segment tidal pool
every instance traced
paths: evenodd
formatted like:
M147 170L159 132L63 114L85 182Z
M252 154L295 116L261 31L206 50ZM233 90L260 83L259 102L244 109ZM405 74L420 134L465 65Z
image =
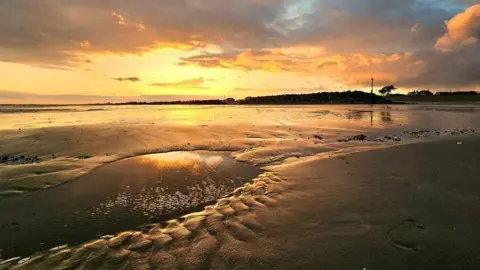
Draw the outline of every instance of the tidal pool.
M120 231L134 228L140 225L155 222L161 222L200 209L204 206L230 193L261 173L261 170L245 163L238 162L227 152L214 152L197 151L193 152L174 152L141 156L126 159L111 163L97 169L77 180L54 188L35 192L22 196L7 198L0 201L0 212L3 216L0 220L0 249L3 257L21 256L65 244L73 245L104 235L116 233Z

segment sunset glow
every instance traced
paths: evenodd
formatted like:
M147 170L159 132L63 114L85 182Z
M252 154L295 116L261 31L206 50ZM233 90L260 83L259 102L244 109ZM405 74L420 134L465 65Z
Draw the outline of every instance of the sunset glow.
M369 90L370 78L374 77L379 85L395 84L402 93L413 89L450 90L480 90L480 61L479 52L480 4L466 0L426 1L422 0L396 1L372 0L351 1L297 0L191 0L103 1L83 0L79 1L19 0L0 3L2 22L0 29L0 103L76 103L138 100L142 101L229 97L240 98L250 96L327 91L342 91L352 89Z

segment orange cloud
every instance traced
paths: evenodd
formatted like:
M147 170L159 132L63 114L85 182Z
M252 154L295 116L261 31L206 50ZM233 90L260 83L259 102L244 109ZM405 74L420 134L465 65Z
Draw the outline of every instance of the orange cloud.
M177 48L183 50L203 49L209 44L245 48L255 44L259 47L264 46L267 40L280 35L265 25L264 21L269 21L275 16L274 12L283 1L279 0L260 1L256 0L208 1L167 0L160 3L156 1L146 1L141 4L127 0L109 1L84 0L80 1L59 1L37 0L26 3L19 1L10 1L0 8L0 14L6 22L0 29L0 48L4 53L0 55L0 60L27 64L37 66L71 68L79 64L70 60L77 58L77 54L84 54L85 44L80 48L79 44L85 40L94 45L89 47L89 54L143 54L162 48ZM35 20L29 19L29 16L19 16L20 13L25 14L35 13Z
M435 46L438 50L445 51L451 51L452 49L459 48L477 43L478 39L477 35L480 27L480 4L478 4L470 7L463 12L458 14L450 20L445 22L446 23L447 31L444 35L437 40Z
M147 28L146 27L144 24L137 22L131 22L126 20L124 16L115 12L112 12L111 15L116 21L117 24L120 25L125 26L129 26L134 28L139 31L143 31Z
M82 49L86 49L90 48L91 45L89 41L85 40L84 40L80 42L80 46Z
M154 83L150 85L152 86L162 88L191 88L204 89L208 89L204 87L201 85L205 82L205 78L193 78L195 79L191 79L174 82L164 82Z
M116 19L117 24L121 25L125 25L126 23L126 21L123 16L115 12L112 12L111 15L114 19Z
M424 62L414 60L413 53L379 54L356 54L352 55L330 54L321 53L315 54L309 53L303 54L295 50L275 49L258 51L248 50L235 55L221 54L195 55L191 57L181 58L180 65L189 65L200 66L206 68L220 68L237 69L247 71L288 72L310 76L314 75L329 77L343 82L347 85L357 86L362 85L368 85L373 76L380 83L393 83L401 77L408 77L415 76L421 71L424 66Z

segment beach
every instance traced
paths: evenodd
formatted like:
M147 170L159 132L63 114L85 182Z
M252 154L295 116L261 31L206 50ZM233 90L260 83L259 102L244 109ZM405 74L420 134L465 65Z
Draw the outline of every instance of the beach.
M63 125L50 127L48 122L31 128L4 127L0 154L10 158L0 166L1 209L13 208L15 200L26 200L62 188L81 186L93 177L98 172L132 158L158 153L205 151L209 153L222 153L227 161L231 158L240 163L240 171L250 171L243 180L232 186L221 186L216 182L211 184L221 191L199 209L191 208L151 217L150 224L141 223L115 231L87 234L77 240L79 244L50 241L50 245L27 252L5 250L0 269L176 269L460 269L474 269L480 265L475 255L480 247L474 233L479 221L474 214L480 202L475 180L479 175L480 138L477 132L479 115L476 106L368 107L307 106L274 108L268 107L236 107L231 114L239 114L237 119L218 108L202 109L212 113L197 117L193 108L185 117L185 109L180 109L183 121L162 118L164 125L152 124L152 116L127 120L120 124L105 118L93 118L100 123L86 123L75 126ZM28 236L26 224L20 217L3 222L2 240L14 241L16 232ZM131 170L126 163L114 171ZM218 174L226 179L237 179L232 175ZM142 219L129 214L130 222ZM43 227L48 228L48 223L39 217ZM115 191L109 196L113 198L122 192ZM196 164L205 159L195 159Z

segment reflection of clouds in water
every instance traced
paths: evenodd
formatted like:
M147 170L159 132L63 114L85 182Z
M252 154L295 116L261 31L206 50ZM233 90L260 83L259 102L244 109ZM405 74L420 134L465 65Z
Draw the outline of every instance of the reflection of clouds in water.
M214 201L232 192L236 187L240 186L251 177L246 177L250 171L256 175L256 169L235 161L229 153L217 153L201 151L195 152L173 152L141 156L125 160L121 166L126 168L131 165L135 173L131 175L124 175L125 179L122 179L122 183L129 182L129 185L121 185L115 184L115 190L109 197L103 197L90 207L89 213L97 219L109 219L116 217L142 216L152 220L164 216L194 209L201 205Z
M208 167L210 169L214 169L220 165L224 161L224 157L219 155L209 155L191 152L171 152L167 153L148 155L138 158L138 162L144 164L149 164L154 166L161 171L165 171L179 169L183 169L189 171L194 174L199 174L202 168Z
M212 167L217 166L224 161L224 158L221 156L208 156L204 158L204 163L207 165Z

